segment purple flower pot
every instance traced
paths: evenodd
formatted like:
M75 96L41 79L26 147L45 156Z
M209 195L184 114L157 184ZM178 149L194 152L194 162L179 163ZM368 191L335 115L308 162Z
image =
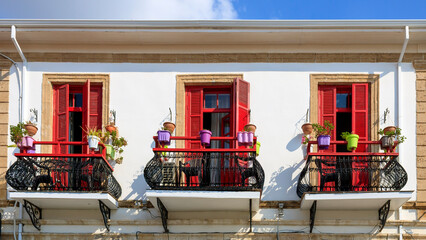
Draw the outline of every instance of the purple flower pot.
M205 146L209 146L210 144L210 139L212 134L211 131L207 130L202 130L199 132L200 136L201 145Z
M171 133L169 131L165 130L159 130L158 132L157 130L158 140L161 143L159 144L166 145L170 145L170 141Z
M252 146L253 144L253 140L254 134L251 132L238 132L237 134L237 138L239 146Z
M329 148L331 136L329 135L322 135L318 136L317 140L319 149L324 150L322 149L327 149Z
M252 146L253 144L254 133L252 132L247 132L247 138L248 136L247 142L248 146Z

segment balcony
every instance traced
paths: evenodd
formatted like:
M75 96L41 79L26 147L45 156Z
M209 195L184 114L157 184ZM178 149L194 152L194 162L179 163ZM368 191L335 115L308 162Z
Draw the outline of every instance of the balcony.
M42 209L47 208L76 209L100 209L104 220L105 226L110 229L107 223L110 215L110 210L119 208L117 199L121 196L121 188L119 184L112 174L113 169L105 158L105 146L102 152L92 152L88 154L63 154L41 153L26 153L25 151L15 154L17 159L9 168L6 173L6 181L15 191L9 191L9 199L16 200L22 202L33 223L34 227L40 230L40 222ZM60 148L66 145L78 145L82 146L87 145L87 142L34 142L38 145L54 145Z
M179 148L164 148L158 145L157 137L153 137L157 144L153 149L154 157L149 161L144 170L144 176L146 181L151 188L146 194L148 198L162 214L164 228L167 233L167 211L247 211L251 212L258 209L264 181L264 172L260 164L256 159L256 148L201 148L197 149ZM211 141L226 142L230 145L237 144L235 137L212 137ZM198 137L171 137L171 141L199 141Z
M389 210L396 210L410 199L413 191L399 191L404 187L407 182L408 177L407 173L398 161L398 153L393 152L393 149L387 153L369 152L337 152L333 153L325 152L310 153L311 144L318 144L314 140L308 143L307 160L298 180L297 193L302 200L301 205L301 209L310 209L311 213L311 232L316 210L379 210L379 220L381 220L380 231L384 226ZM368 149L378 148L380 141L360 141L359 145L367 145ZM346 141L332 141L331 144L346 144Z

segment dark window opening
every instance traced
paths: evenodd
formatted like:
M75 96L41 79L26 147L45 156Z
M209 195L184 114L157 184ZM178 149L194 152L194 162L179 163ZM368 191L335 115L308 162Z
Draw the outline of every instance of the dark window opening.
M341 141L345 140L341 137L342 132L351 132L352 124L352 114L349 112L337 112L336 115L336 140ZM338 144L337 147L336 151L339 152L348 152L346 148L346 145L342 145Z
M81 142L82 140L82 130L81 125L82 127L82 112L70 112L69 115L69 141L72 142ZM69 153L74 154L78 153L82 153L82 149L81 145L70 145L69 148Z

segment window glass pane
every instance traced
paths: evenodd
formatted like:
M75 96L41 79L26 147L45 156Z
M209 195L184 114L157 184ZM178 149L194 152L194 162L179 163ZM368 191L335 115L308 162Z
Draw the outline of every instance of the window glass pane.
M76 93L75 96L75 107L82 107L83 101L83 95L80 93Z
M220 94L218 95L219 99L219 108L230 108L230 94Z
M208 108L216 108L216 102L217 102L216 98L216 94L205 94L205 106L203 107Z
M348 93L337 93L336 96L336 108L349 108L349 100L350 94Z
M69 107L73 107L73 102L74 104L73 98L74 100L74 95L73 94L69 94Z

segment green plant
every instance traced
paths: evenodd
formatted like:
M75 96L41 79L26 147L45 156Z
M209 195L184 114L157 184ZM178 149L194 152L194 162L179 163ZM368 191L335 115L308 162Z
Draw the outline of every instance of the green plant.
M88 136L95 136L101 138L102 138L103 132L102 134L102 130L98 129L96 128L98 127L89 128L91 127L86 126L86 128L82 128L83 130L87 135Z
M127 140L123 137L118 137L118 132L116 131L112 131L111 133L109 132L105 132L101 138L102 142L104 143L108 141L109 140L111 140L111 144L116 152L120 154L124 151L123 147L127 146ZM114 160L119 164L121 164L123 160L123 158L121 155Z
M401 128L396 128L395 131L389 131L385 133L383 129L379 129L378 133L379 135L391 137L395 139L399 143L403 143L406 139L406 137L402 135L401 134Z
M27 135L27 131L24 126L25 125L23 122L19 122L16 126L12 125L10 125L10 140L16 144L21 141L22 138L26 135Z
M313 129L315 133L315 136L316 138L321 135L330 135L331 131L334 130L334 125L328 121L324 121L324 125L318 124L319 123L312 124Z
M351 135L351 133L347 132L342 132L341 135L342 138L346 140L347 136Z

